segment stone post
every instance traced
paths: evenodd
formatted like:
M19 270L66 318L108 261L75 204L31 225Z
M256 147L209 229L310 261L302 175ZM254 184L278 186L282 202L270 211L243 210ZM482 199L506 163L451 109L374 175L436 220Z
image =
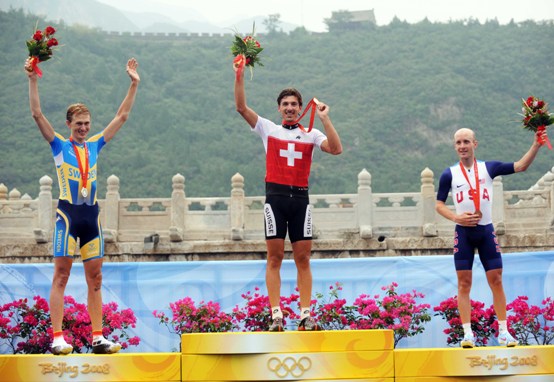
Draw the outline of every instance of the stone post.
M433 171L426 167L420 174L421 180L421 199L420 212L422 215L422 235L425 237L434 237L438 235L438 232L436 226L436 198L434 186L434 175Z
M8 190L7 186L6 186L2 183L0 183L0 200L7 200L8 198Z
M371 174L364 168L358 175L358 186L357 209L357 213L359 233L362 239L371 239L373 235L372 229L373 223L373 202L371 184Z
M52 185L53 181L50 177L45 175L39 180L40 186L40 190L38 200L38 228L33 229L36 243L47 243L49 240L52 232L53 224L53 220L52 205L53 201L52 194Z
M107 190L104 207L105 208L103 233L105 242L110 243L118 242L117 241L119 226L119 204L120 196L119 191L120 185L120 181L118 177L113 174L107 178Z
M504 213L504 196L503 185L501 176L497 176L493 181L493 191L492 214L492 218L495 231L497 235L504 235L506 231Z
M170 241L175 242L180 242L184 240L186 206L185 183L185 177L178 173L172 177L172 189L173 187L171 202L171 225L169 229L169 233Z
M244 181L244 177L237 172L231 179L231 184L232 188L231 192L230 211L231 233L231 240L244 240L245 211L245 202Z

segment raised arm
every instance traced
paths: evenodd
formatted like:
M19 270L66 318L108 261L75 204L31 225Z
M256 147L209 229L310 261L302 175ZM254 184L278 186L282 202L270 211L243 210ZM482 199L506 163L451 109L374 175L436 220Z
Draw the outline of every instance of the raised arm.
M258 120L258 116L256 112L247 106L246 99L245 89L244 84L244 74L245 68L243 67L240 75L235 75L234 91L236 110L246 121L250 126L252 128L254 128ZM234 64L233 67L237 74L238 68L238 64Z
M342 153L342 146L340 138L336 130L333 125L329 116L329 106L321 102L317 102L316 111L324 127L326 137L328 138L321 145L322 151L329 153L333 155L338 155Z
M114 118L104 130L104 138L106 142L111 140L127 120L136 98L137 89L140 82L140 78L137 71L138 63L134 57L128 60L126 67L126 71L130 78L131 82L127 93Z
M30 64L30 59L27 59L25 63L25 73L27 74L29 81L29 98L31 114L46 141L51 142L54 140L55 134L53 127L42 113L38 88L38 77Z
M536 132L534 141L529 150L523 155L521 159L514 163L514 172L522 172L526 170L530 166L534 160L541 146L540 142L542 136L543 142L546 138L546 130L541 132Z

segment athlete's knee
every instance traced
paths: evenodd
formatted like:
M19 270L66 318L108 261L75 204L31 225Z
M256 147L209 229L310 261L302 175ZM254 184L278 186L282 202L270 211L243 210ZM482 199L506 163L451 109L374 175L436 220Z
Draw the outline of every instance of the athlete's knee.
M101 270L97 270L97 271L90 272L92 273L86 275L87 286L88 284L89 288L91 288L95 290L99 290L101 288L102 282L102 274Z
M284 257L284 253L278 252L277 252L269 254L268 252L267 263L267 267L273 269L280 268Z
M502 280L502 274L500 270L492 270L488 272L487 271L487 276L488 282L491 288L502 288L503 283Z
M58 287L65 288L68 282L70 274L69 270L62 269L64 270L56 270L53 277L53 285Z
M309 269L310 265L310 252L306 252L308 253L295 253L294 255L294 259L297 269L301 270L305 270Z

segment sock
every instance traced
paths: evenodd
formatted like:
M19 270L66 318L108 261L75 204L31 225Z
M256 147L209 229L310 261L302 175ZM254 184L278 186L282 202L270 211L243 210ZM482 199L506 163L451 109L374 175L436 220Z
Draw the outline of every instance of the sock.
M281 310L280 306L276 306L271 308L271 313L272 319L281 318L283 318L283 314Z
M300 320L304 319L305 318L310 316L311 315L311 311L310 307L302 307L301 309L301 313Z
M498 321L499 333L503 333L508 331L507 326L507 321L505 320L500 320Z
M67 345L67 343L64 338L63 333L63 331L55 331L53 334L54 338L52 343L52 347Z
M467 323L462 325L463 327L464 335L473 334L472 330L471 329L471 323Z
M103 339L104 338L102 332L102 330L95 330L92 332L93 336L93 342L99 340Z

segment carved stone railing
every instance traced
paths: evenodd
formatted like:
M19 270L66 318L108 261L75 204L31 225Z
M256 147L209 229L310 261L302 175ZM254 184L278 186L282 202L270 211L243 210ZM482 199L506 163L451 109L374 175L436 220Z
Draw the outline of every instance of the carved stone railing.
M245 196L243 177L237 173L231 179L230 197L187 197L185 191L185 177L177 173L172 179L172 190L170 198L120 198L118 177L111 175L107 180L107 190L105 199L99 199L103 232L106 243L154 242L160 240L172 243L192 241L221 241L238 242L248 240L263 240L263 212L264 196ZM342 239L350 237L367 240L383 237L433 238L439 236L452 236L453 223L435 213L435 192L433 172L427 168L421 172L421 192L405 193L372 193L370 173L364 169L358 174L358 188L356 194L344 194L310 195L310 202L313 206L314 234L315 239ZM516 191L503 191L502 180L500 176L494 180L493 219L498 234L534 232L545 234L554 231L554 167L528 190ZM52 198L52 179L45 175L40 180L40 192L37 200L22 194L16 189L9 190L4 184L0 184L0 242L10 242L49 243L51 239L57 201Z

